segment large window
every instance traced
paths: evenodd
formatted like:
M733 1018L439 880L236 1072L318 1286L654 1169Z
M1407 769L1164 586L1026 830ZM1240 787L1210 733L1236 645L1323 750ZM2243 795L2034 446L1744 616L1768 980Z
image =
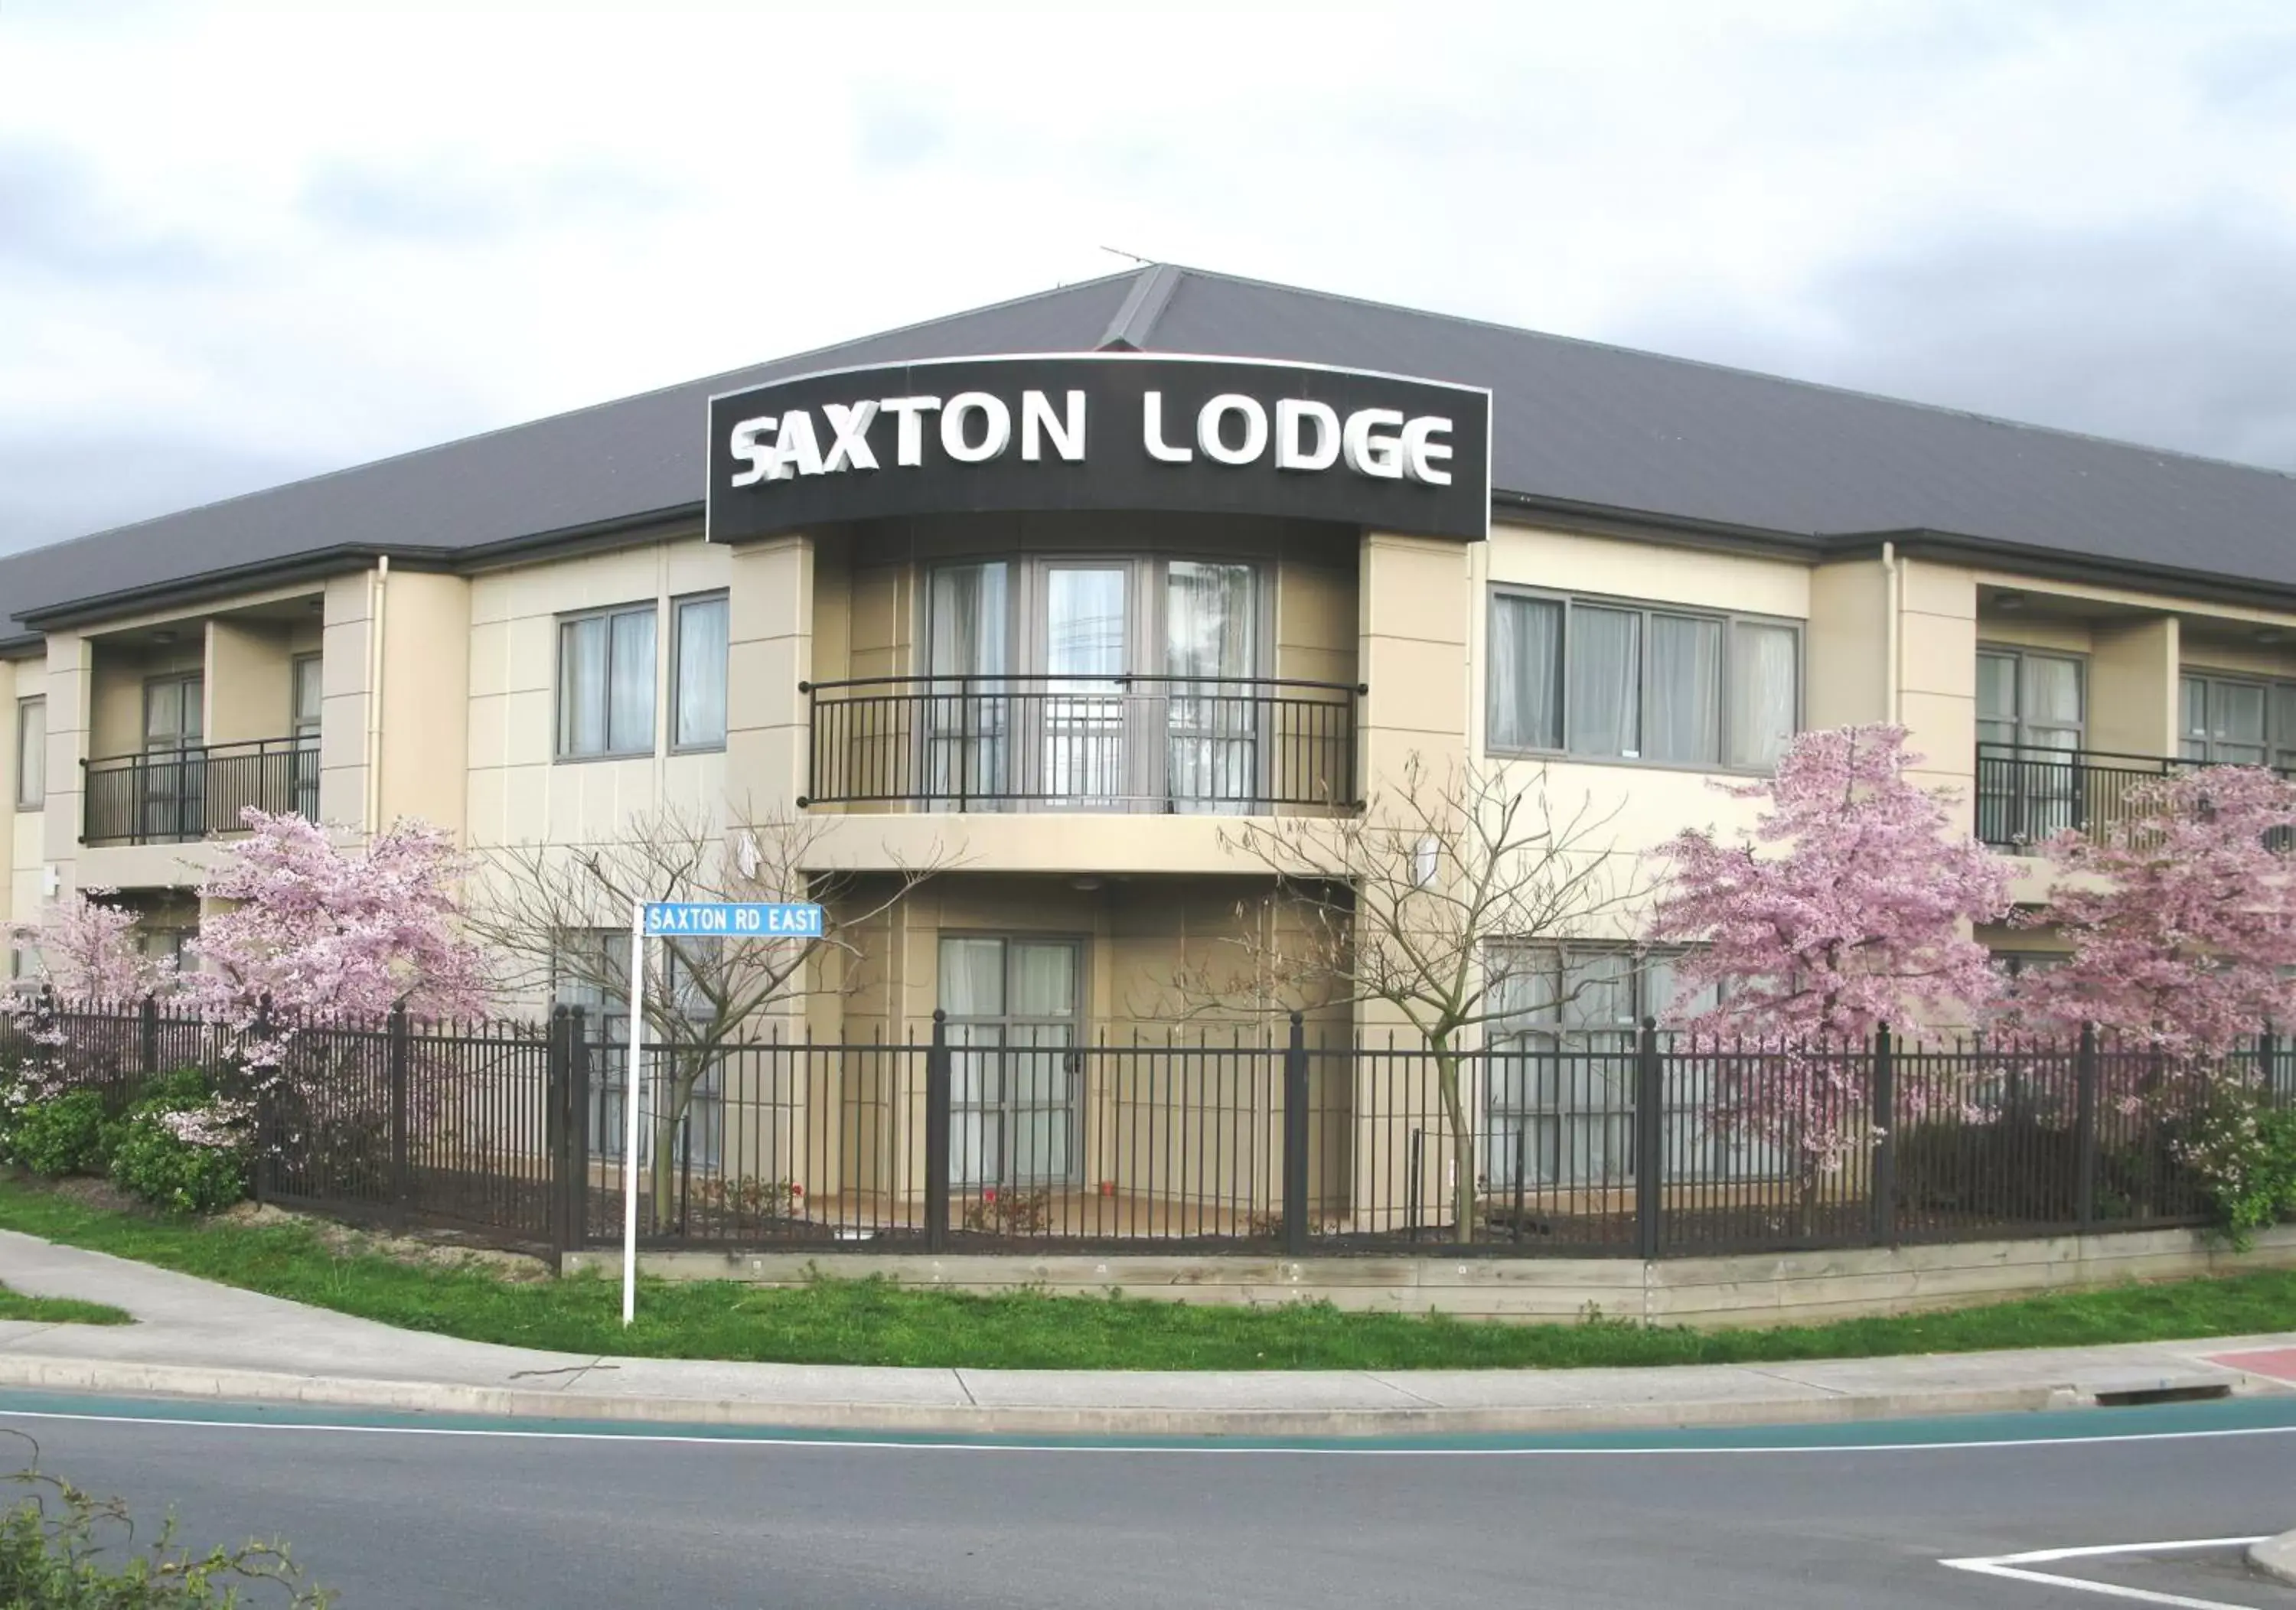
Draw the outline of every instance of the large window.
M291 663L291 733L293 740L294 810L308 821L319 819L320 746L324 691L322 656L312 654L296 657Z
M1488 748L1498 752L1540 752L1720 769L1763 770L1771 766L1800 723L1800 633L1792 623L1500 589L1491 603Z
M681 749L722 748L726 741L727 718L728 599L723 594L678 600L674 605L675 641L673 694L673 747Z
M651 603L563 617L560 621L560 678L558 694L558 754L562 758L646 755L654 750L656 633L656 608Z
M2076 756L2086 745L2085 664L2073 656L1986 645L1977 655L1978 836L1990 845L2039 843L2079 820L2082 777Z
M2179 756L2184 759L2206 763L2273 766L2286 770L2296 769L2296 684L2273 683L2194 672L2180 680Z
M19 700L16 756L16 807L20 810L39 809L45 805L46 744L45 699L37 697Z
M989 561L936 568L926 587L925 666L931 676L924 724L927 789L933 798L1029 800L1097 807L1143 802L1174 810L1222 810L1263 798L1275 703L1258 687L1266 650L1259 570L1250 564L1196 560L1050 557L1024 562ZM1292 740L1300 756L1313 755L1313 734Z
M574 929L559 935L552 971L552 994L554 1004L584 1009L584 1037L589 1047L587 1146L594 1157L618 1159L624 1155L627 1135L629 933L624 929ZM696 1168L718 1167L723 1140L724 1063L718 1059L698 1078L672 1143L682 1161ZM666 969L667 986L687 1017L707 1018L708 1007L674 941L660 944L658 964ZM641 1163L650 1158L653 1148L651 1125L641 1124ZM650 1027L645 1034L650 1047L660 1038Z

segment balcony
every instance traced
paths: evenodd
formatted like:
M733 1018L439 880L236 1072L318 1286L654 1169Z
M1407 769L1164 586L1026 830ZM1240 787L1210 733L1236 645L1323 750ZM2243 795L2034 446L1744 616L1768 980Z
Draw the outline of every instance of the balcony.
M82 843L92 846L184 843L245 831L240 813L250 806L273 813L293 812L316 821L318 810L319 762L316 739L305 736L161 750L85 761Z
M1010 675L914 676L800 683L809 701L810 739L808 786L800 803L946 810L1051 810L1154 813L1265 814L1283 811L1347 811L1359 807L1356 734L1359 685L1282 679L1142 675L1091 678Z
M1976 759L1976 836L1988 846L2015 852L2027 851L2068 828L2093 833L2136 819L2140 813L2128 798L2135 786L2181 775L2210 764L2176 758L2084 750L2062 749L1980 741Z

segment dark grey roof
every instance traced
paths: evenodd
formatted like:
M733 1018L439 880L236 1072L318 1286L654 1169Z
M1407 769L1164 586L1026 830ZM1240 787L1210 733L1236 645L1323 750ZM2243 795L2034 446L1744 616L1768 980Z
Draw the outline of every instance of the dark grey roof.
M379 552L447 559L685 512L700 504L706 396L806 370L919 357L1111 347L1299 359L1481 384L1494 390L1494 486L1504 495L1562 507L1810 542L1888 532L1928 532L2043 557L2296 592L2296 477L1578 340L1159 265L376 462L0 560L0 607L15 620L216 576Z

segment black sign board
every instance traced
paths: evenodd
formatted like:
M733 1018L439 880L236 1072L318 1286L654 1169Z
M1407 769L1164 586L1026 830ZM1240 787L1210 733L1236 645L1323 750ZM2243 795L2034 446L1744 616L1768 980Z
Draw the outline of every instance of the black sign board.
M712 541L741 540L839 521L959 512L1157 511L1283 516L1474 541L1488 535L1490 394L1484 388L1342 369L1223 357L1089 354L963 358L818 372L711 399L707 532Z

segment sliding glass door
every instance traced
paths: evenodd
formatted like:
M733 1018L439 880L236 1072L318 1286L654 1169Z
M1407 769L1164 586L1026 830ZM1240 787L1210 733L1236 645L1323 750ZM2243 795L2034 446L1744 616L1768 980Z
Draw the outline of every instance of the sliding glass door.
M942 809L972 810L1021 802L1037 808L1238 811L1267 793L1262 773L1274 703L1258 684L1264 649L1258 570L1249 564L1177 560L1047 558L941 566L931 571L926 591L926 685L921 724L926 797Z
M1079 946L1073 941L951 936L939 941L939 988L951 1051L951 1181L957 1189L1068 1183L1075 1177L1077 1091L1080 1073Z

